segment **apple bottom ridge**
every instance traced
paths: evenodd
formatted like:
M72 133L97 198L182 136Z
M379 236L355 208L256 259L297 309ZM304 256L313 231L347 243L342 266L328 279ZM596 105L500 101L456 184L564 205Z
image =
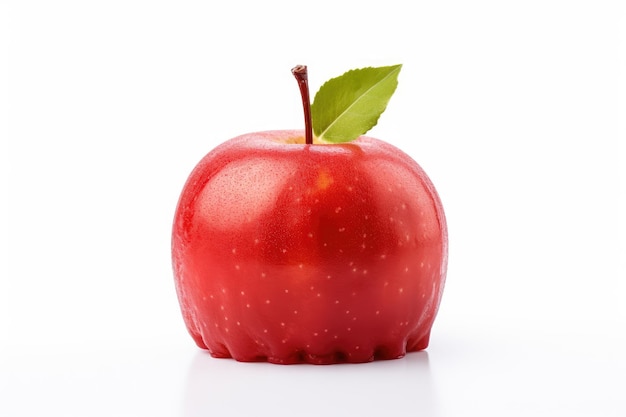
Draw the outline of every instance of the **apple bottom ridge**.
M368 348L354 349L350 352L338 348L327 353L320 354L308 352L307 349L296 349L279 354L266 354L261 352L251 355L232 354L224 344L213 344L211 348L207 347L201 336L192 334L194 340L199 348L207 351L212 357L222 359L233 359L239 362L268 362L274 364L304 364L325 365L347 363L366 363L376 361L390 360L403 358L407 353L421 351L428 347L430 336L430 331L424 335L407 339L395 344L381 344Z

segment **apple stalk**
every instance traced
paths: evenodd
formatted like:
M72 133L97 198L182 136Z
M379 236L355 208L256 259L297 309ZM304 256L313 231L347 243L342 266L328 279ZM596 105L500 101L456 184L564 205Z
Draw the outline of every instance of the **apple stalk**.
M300 90L303 105L305 122L305 144L313 144L313 137L311 117L311 111L310 96L308 82L308 77L307 66L303 65L298 65L292 69L292 73L296 79Z

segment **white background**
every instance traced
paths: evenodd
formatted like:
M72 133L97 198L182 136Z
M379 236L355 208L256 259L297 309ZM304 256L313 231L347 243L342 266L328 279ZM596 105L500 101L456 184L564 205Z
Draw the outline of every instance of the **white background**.
M0 237L0 416L394 415L457 416L626 416L625 116L626 52L624 7L620 1L339 1L83 1L10 1L0 3L0 132L1 142ZM184 328L176 300L170 265L169 234L176 201L187 175L202 156L221 141L248 131L302 127L301 102L290 68L307 63L313 92L327 79L352 68L403 63L399 88L372 134L405 150L429 173L443 200L449 222L450 260L447 286L429 349L400 360L353 366L280 366L213 359L196 348Z

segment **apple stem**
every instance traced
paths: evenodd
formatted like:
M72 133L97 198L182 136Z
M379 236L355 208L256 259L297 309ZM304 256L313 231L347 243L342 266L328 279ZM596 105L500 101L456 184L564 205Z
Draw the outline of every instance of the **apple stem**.
M298 65L292 69L292 73L296 79L301 93L304 111L305 123L305 144L313 144L313 137L311 117L311 108L309 91L307 70L307 66L303 65Z

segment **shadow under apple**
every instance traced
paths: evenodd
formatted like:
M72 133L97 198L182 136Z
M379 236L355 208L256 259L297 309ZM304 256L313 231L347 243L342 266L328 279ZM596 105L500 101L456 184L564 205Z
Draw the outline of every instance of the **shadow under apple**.
M183 412L184 417L194 417L214 415L225 416L343 416L352 415L369 416L392 415L396 413L416 413L435 417L441 414L430 370L428 353L424 351L409 353L404 358L360 364L310 365L277 365L266 363L243 363L228 359L214 359L205 351L198 351L190 362L184 395Z

